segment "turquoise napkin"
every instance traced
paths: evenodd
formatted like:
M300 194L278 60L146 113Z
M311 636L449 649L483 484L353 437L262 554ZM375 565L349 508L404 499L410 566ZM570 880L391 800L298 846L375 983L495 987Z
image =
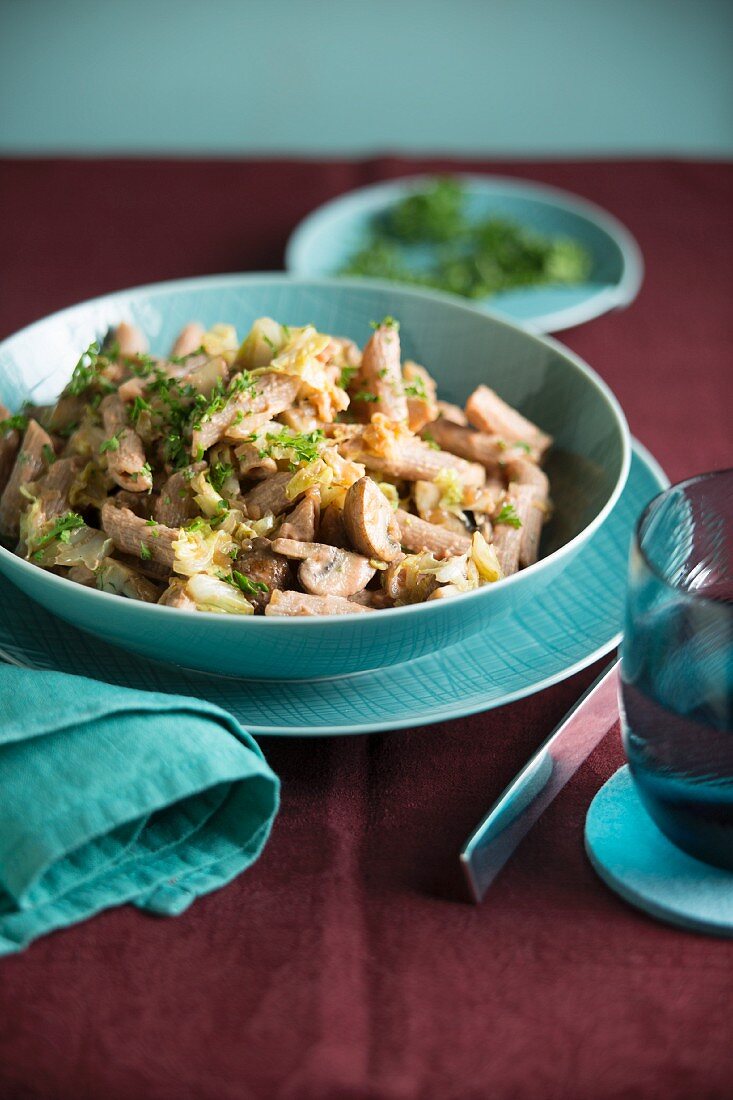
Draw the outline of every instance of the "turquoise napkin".
M48 931L78 922L106 908L128 902L157 914L175 915L184 911L196 897L221 887L255 861L266 842L278 805L279 783L255 742L228 713L205 701L125 689L59 673L27 670L0 665L0 955L16 952Z

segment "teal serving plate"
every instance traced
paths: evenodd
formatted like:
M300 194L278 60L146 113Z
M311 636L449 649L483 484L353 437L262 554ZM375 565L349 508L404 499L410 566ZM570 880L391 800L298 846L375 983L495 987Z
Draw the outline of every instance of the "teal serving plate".
M293 325L314 324L320 329L365 342L371 320L389 314L399 318L405 356L423 363L435 377L443 396L461 403L479 382L486 382L556 438L549 466L555 512L543 539L539 563L498 583L457 597L378 613L296 619L185 613L173 608L127 600L68 582L0 548L0 570L12 583L60 618L117 646L190 669L248 679L314 679L384 668L449 647L495 624L509 612L530 612L538 596L563 570L613 510L627 480L630 458L628 430L618 403L603 382L579 358L555 342L530 335L518 327L468 307L452 297L409 290L388 284L298 279L283 274L220 276L162 284L113 294L67 309L35 324L0 344L0 401L15 411L25 401L48 403L61 391L82 349L120 319L139 325L148 335L154 352L164 352L187 320L233 322L243 335L257 316L267 314Z
M523 610L503 618L500 630L487 629L456 645L414 661L358 675L307 682L239 680L183 670L159 661L145 659L104 643L54 617L0 576L0 659L25 667L56 670L133 688L204 698L231 712L252 734L299 737L360 734L425 725L499 707L547 688L605 656L619 643L623 618L629 544L638 517L652 498L670 483L652 457L636 442L629 477L616 508L556 581Z
M499 293L474 304L538 333L558 332L630 304L638 293L643 277L643 264L639 247L629 231L610 214L586 200L557 189L512 178L471 175L459 175L466 188L469 215L473 220L493 216L508 218L539 234L572 238L586 247L593 262L589 278L583 284L530 287ZM347 193L317 208L298 225L287 243L286 268L295 275L311 277L335 276L368 239L373 222L394 204L435 178L422 176L368 186ZM425 258L419 247L412 254L418 270Z

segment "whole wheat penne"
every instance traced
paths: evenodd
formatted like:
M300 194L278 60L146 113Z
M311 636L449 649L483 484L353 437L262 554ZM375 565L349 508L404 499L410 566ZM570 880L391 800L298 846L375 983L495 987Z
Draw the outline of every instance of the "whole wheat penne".
M256 520L260 519L267 513L278 515L285 511L293 504L293 500L286 494L286 489L293 475L289 472L277 473L256 485L245 495L244 500L249 518Z
M374 608L337 596L321 596L293 591L285 591L275 590L265 610L265 616L306 616L348 614L374 611Z
M438 556L466 554L470 548L471 540L467 533L465 536L428 522L402 509L397 509L395 515L400 531L400 541L403 548L416 553L426 551Z
M407 401L408 423L410 430L417 433L438 416L438 409L436 397L437 391L436 383L425 368L410 360L406 360L403 366L404 391Z
M75 481L85 464L85 460L79 456L74 456L56 460L36 483L36 492L43 504L43 510L47 518L61 515L70 510L69 493Z
M107 439L104 444L109 474L120 487L131 492L149 492L152 488L152 473L147 463L143 444L137 433L128 426L126 406L116 394L110 394L101 401L100 407Z
M163 485L154 505L154 517L160 524L175 529L184 525L198 514L198 509L195 503L191 489L191 482L194 476L206 468L206 463L200 462L191 465L171 475Z
M369 420L375 412L383 413L390 421L407 421L408 409L403 387L400 353L400 338L396 325L381 324L364 347L358 379L359 387L353 397L359 419ZM359 401L359 395L362 391L374 400Z
M467 488L479 488L485 483L486 475L484 467L477 463L467 461L447 451L433 449L425 442L417 438L406 438L399 441L387 456L374 454L357 448L353 457L357 457L369 470L374 470L392 477L412 481L432 481L444 470L454 470L462 485Z
M184 358L194 353L201 347L205 333L204 327L197 322L191 322L184 326L178 335L171 349L171 358Z
M21 512L28 502L21 491L23 487L37 479L43 470L46 455L53 452L52 442L47 432L34 420L30 420L26 429L9 478L0 498L0 535L9 538L17 536L19 532Z
M153 524L137 516L128 508L118 508L111 499L101 509L102 529L109 535L117 549L138 558L149 555L151 560L161 563L172 569L175 557L175 552L172 545L180 536L179 530L169 528L161 524Z
M470 423L480 430L498 435L510 443L524 442L537 451L540 458L551 444L553 440L534 424L505 402L488 386L479 385L466 402L465 412Z
M542 527L545 519L545 509L542 501L538 500L536 486L511 482L508 488L504 504L494 520L493 531L493 542L504 575L508 575L537 561ZM510 513L505 521L501 522L502 512Z
M112 330L112 340L122 357L132 357L147 353L149 346L146 337L138 327L130 323L122 321Z
M279 533L280 538L314 543L320 515L320 494L318 488L312 488L306 492L303 498L288 516L281 526Z
M526 450L506 441L500 436L462 426L441 417L430 423L423 433L423 438L427 438L442 448L466 459L483 465L488 473L497 476L508 461L518 457L526 458ZM535 449L532 453L538 459L538 453Z
M192 448L194 455L200 454L224 437L234 441L242 441L264 423L276 416L294 402L300 385L299 378L275 372L267 372L256 377L252 388L234 395L224 406L202 422L192 433Z
M437 400L437 407L439 416L454 423L464 426L468 426L468 420L463 409L459 406L442 400Z

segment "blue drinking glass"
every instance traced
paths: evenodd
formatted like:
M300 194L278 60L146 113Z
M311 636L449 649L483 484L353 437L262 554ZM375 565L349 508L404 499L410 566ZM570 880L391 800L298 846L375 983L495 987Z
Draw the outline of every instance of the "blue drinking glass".
M639 520L632 547L621 670L622 725L625 748L633 778L646 810L668 839L695 858L733 870L733 469L696 477L670 488L652 501Z

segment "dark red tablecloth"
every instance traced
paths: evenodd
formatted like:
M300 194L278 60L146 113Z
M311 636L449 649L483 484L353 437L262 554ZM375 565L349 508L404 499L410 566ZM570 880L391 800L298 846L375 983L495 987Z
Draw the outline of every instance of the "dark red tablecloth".
M352 739L264 742L265 752L283 780L283 804L269 847L252 871L171 921L123 908L37 942L25 954L0 961L0 1097L63 1100L240 1100L245 1097L375 1100L709 1098L731 1096L733 951L731 944L666 928L623 904L598 881L582 853L582 826L588 801L622 760L617 732L607 738L527 839L480 909L455 901L456 853L467 832L598 670L590 669L550 691L505 709L429 728ZM315 205L347 188L409 171L450 167L446 162L385 159L358 162L0 161L0 335L76 300L138 283L211 272L278 268L289 231ZM648 271L640 297L628 311L603 317L562 337L615 388L635 432L676 479L733 461L731 164L598 161L451 165L500 171L572 189L608 208L628 225L642 246Z

